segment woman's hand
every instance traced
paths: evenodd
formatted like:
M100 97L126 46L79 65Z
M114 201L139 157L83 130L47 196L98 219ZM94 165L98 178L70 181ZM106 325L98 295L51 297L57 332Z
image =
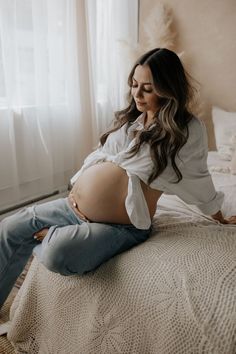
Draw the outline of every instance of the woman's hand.
M227 224L236 224L236 215L230 217L226 219L225 219Z
M44 228L37 232L33 235L35 240L40 241L42 242L44 238L47 234L48 230L48 228Z
M215 214L210 216L215 220L216 220L223 224L236 224L236 215L234 216L232 216L228 218L224 218L221 211L219 211Z

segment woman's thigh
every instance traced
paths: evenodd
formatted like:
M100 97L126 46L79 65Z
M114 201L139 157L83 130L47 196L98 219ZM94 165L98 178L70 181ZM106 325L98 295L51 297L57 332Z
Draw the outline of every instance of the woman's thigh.
M44 228L50 228L54 226L63 226L73 224L79 224L82 222L74 213L70 207L66 198L24 208L18 212L4 219L0 223L0 249L9 249L9 252L19 246L24 244L25 246L33 247L37 247L38 243L34 238L35 233Z
M101 264L117 254L122 252L146 240L151 230L139 230L130 225L105 224L99 223L91 223L83 222L82 224L70 225L63 227L52 227L41 244L35 248L35 253L43 264L50 270L66 275L77 274L82 274L95 269Z
M68 198L59 198L61 199L54 200L46 203L40 204L34 206L34 217L37 221L40 226L41 223L42 228L49 227L57 225L58 226L64 226L74 224L80 224L81 222L78 216L75 215L68 202Z

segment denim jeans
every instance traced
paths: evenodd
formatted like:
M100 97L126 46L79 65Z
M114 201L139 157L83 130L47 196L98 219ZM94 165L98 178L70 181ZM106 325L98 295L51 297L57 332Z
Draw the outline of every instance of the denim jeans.
M48 270L65 275L72 275L76 274L81 275L95 269L104 262L117 254L122 252L146 240L150 233L150 229L146 230L137 229L133 225L129 225L105 223L87 222L79 218L70 206L67 198L64 198L42 204L22 209L22 210L0 222L0 309L11 290L17 278L24 268L32 252ZM44 228L49 228L47 235L42 242L38 241L33 238L33 234Z

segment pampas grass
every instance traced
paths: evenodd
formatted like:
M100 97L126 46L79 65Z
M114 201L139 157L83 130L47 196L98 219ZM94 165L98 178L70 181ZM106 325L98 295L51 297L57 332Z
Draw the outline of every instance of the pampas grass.
M172 24L173 18L172 14L171 9L162 3L158 3L151 11L147 18L147 22L142 24L143 30L146 36L146 41L141 45L143 51L147 51L157 47L164 48L173 49L175 39L176 35L172 28Z
M124 62L130 66L134 63L139 56L148 51L154 48L161 47L171 49L173 48L176 35L172 28L172 24L173 18L170 8L166 5L160 2L152 8L150 13L147 17L146 21L142 23L140 27L143 32L145 36L144 40L136 44L130 43L124 40L120 41L120 49Z

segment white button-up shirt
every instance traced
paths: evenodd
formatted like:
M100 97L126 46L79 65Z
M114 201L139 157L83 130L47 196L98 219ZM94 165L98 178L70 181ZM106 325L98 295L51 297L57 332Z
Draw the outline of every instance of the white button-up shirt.
M188 204L195 205L205 214L212 215L220 210L224 196L222 192L216 192L211 176L208 170L207 164L208 146L206 129L204 123L195 117L193 117L189 124L189 137L187 142L181 149L176 160L176 164L181 172L183 177L179 183L175 183L177 177L175 172L172 167L170 159L166 168L150 185L151 188L170 194L175 194ZM140 149L134 156L130 157L128 153L135 144L136 140L134 132L144 129L144 121L145 113L143 113L127 128L127 122L118 130L109 135L104 145L99 147L86 158L82 167L71 179L72 186L84 170L97 163L104 161L108 161L112 162L126 170L129 179L127 196L125 202L126 209L131 222L136 227L140 229L147 229L151 226L151 221L148 207L141 187L140 180L148 185L148 178L153 169L153 163L150 153L150 147L148 143L143 143Z

